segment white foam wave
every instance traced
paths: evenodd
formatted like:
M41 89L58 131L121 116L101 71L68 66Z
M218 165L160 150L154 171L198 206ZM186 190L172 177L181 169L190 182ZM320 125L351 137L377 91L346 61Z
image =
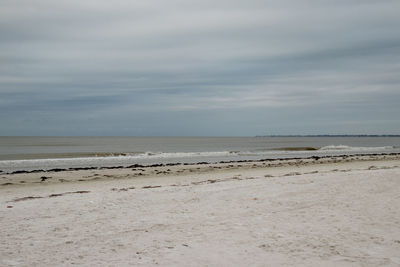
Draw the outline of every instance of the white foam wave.
M148 152L131 157L134 158L147 158L151 159L164 158L180 158L201 157L211 157L228 156L237 155L237 152L223 151L217 151L215 152L168 152L170 153L164 152Z
M328 145L330 146L325 146L320 148L319 150L324 151L379 151L391 149L395 149L394 148L393 146L373 147L357 147L342 145Z

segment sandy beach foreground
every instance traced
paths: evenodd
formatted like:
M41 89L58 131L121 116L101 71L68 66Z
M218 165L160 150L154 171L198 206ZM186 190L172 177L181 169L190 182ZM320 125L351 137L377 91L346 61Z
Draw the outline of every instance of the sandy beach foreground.
M371 155L369 156L335 157L268 161L104 169L6 174L0 174L0 266L66 266L74 264L88 266L130 266L134 265L153 266L379 266L400 266L400 155Z

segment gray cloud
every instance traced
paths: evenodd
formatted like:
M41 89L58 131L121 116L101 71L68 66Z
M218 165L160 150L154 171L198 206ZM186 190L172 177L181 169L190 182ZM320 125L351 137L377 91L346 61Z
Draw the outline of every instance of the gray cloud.
M328 133L400 133L399 107L400 63L400 3L396 1L257 1L204 1L198 2L178 1L51 1L3 0L0 7L0 135L50 135L54 134L89 135L234 135Z

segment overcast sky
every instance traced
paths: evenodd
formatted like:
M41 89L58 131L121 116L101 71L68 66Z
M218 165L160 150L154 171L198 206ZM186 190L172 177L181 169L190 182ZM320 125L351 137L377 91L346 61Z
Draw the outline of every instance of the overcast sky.
M195 1L181 0L112 1L100 0L0 0L0 135L154 135L235 136L281 134L400 134L400 1L340 0L277 1L259 0L234 1L230 0Z

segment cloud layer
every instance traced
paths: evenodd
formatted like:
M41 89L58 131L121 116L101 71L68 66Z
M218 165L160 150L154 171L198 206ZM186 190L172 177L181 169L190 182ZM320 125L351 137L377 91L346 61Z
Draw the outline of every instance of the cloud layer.
M139 1L49 1L5 0L0 2L0 135L249 135L274 134L359 133L400 133L400 22L398 1L250 1L163 1L159 0Z

